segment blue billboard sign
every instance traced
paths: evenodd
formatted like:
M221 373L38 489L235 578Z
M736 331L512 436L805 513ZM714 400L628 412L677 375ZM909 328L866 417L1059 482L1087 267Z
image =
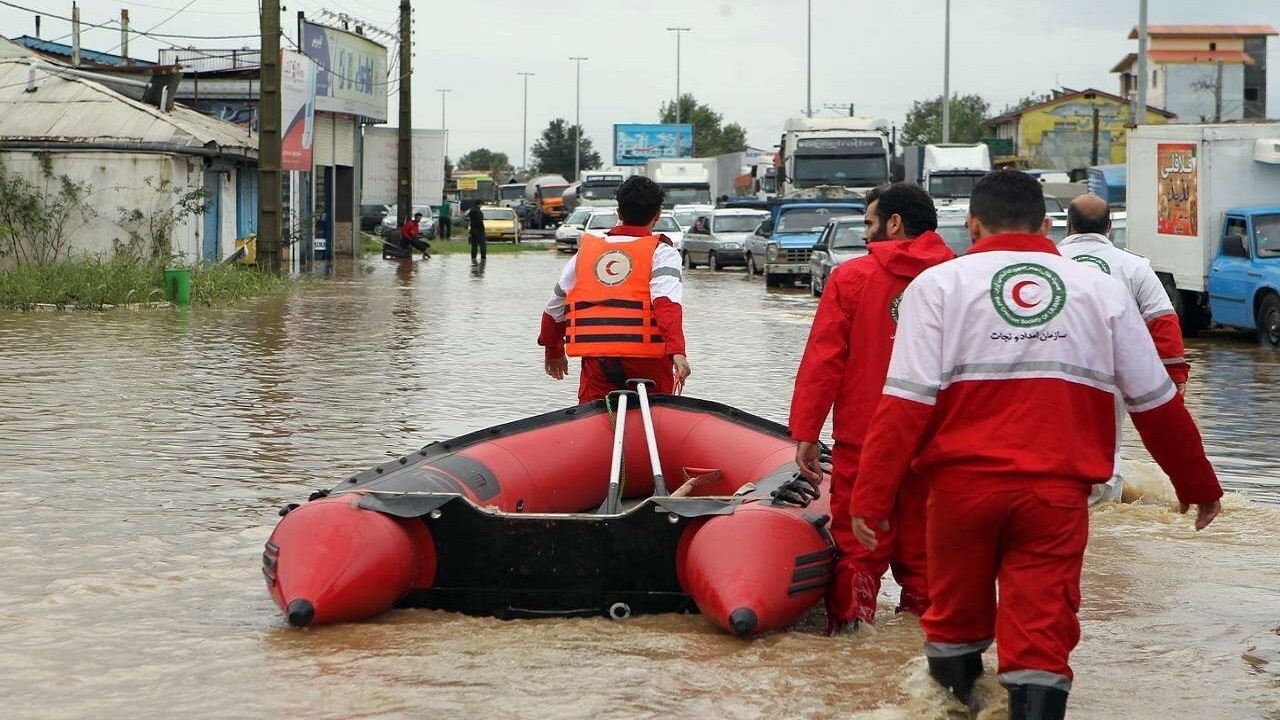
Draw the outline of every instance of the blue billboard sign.
M693 126L689 124L615 124L614 129L614 165L644 165L649 159L660 158L678 158L693 157Z

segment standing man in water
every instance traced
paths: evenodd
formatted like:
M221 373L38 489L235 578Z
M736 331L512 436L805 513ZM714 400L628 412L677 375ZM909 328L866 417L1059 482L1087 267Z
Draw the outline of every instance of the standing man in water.
M467 214L469 225L468 234L470 246L470 255L472 263L476 263L478 252L481 262L487 261L487 238L484 225L484 216L480 201L476 200Z
M1122 281L1134 299L1168 374L1180 393L1184 392L1188 380L1190 367L1186 360L1180 324L1169 297L1146 259L1115 246L1109 237L1112 225L1109 205L1102 197L1085 193L1073 200L1068 209L1068 236L1061 241L1058 249L1064 256L1092 266ZM1092 486L1089 504L1121 500L1123 488L1120 449L1117 441L1113 474L1108 482ZM1123 420L1124 407L1122 399L1117 400L1117 440Z
M828 634L835 634L848 625L874 621L882 575L890 568L902 589L898 610L921 616L928 606L924 520L927 488L923 480L910 476L903 483L894 512L893 535L872 551L862 547L852 533L849 504L868 423L883 389L897 325L897 305L907 284L924 270L955 257L936 232L937 214L931 197L914 183L896 183L867 193L864 238L870 254L844 263L834 270L817 309L795 383L789 422L792 438L798 441L796 461L803 473L816 483L821 481L818 439L834 403L833 475L830 486L833 521L830 529L839 551L834 577L827 593Z
M605 397L610 391L625 389L627 380L643 378L655 381L658 393L677 393L691 373L685 352L681 302L683 296L681 258L669 239L651 232L661 213L665 191L650 179L637 175L625 181L616 191L620 224L601 237L583 233L579 241L577 255L567 263L544 311L538 344L545 348L545 373L559 381L568 374L568 355L582 357L578 402L585 403Z
M930 674L965 703L983 670L982 651L997 642L999 678L1009 692L1009 720L1062 720L1073 678L1068 658L1079 639L1080 574L1088 533L1087 499L1091 487L1110 478L1115 444L1114 397L1119 392L1148 450L1172 481L1183 511L1197 505L1196 530L1207 527L1219 513L1222 490L1204 452L1200 434L1162 363L1135 304L1122 283L1061 255L1041 231L1045 211L1040 183L1022 172L1004 170L986 175L972 191L968 229L976 244L964 256L925 271L905 290L884 395L871 421L852 500L853 531L867 548L875 549L889 524L901 480L912 470L928 481L927 531L930 607L921 620Z

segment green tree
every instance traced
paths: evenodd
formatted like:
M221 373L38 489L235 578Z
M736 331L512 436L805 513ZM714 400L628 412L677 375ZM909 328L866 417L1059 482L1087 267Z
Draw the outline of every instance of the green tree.
M531 149L536 174L559 174L573 181L575 153L575 132L582 132L580 127L570 125L562 117L552 120ZM600 155L594 150L592 142L584 133L581 137L580 156L580 168L586 170L599 168L601 164Z
M942 98L939 96L928 100L914 102L907 114L901 137L903 146L942 143ZM983 135L981 124L989 109L989 103L978 95L963 95L950 98L950 142L969 143L977 142Z
M723 115L713 110L709 105L698 103L692 94L684 93L679 100L680 116L681 124L693 124L694 140L693 154L704 157L743 151L747 149L745 128L737 123L723 124ZM661 105L658 112L659 122L668 124L676 122L676 103L668 101Z
M463 155L458 161L459 168L484 172L505 172L511 169L509 158L505 153L492 151L486 148L479 148Z

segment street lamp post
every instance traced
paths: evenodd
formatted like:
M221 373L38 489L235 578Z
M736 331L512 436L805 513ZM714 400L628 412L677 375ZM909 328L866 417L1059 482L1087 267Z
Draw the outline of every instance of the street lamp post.
M450 89L439 89L435 90L441 94L441 129L445 131L445 156L447 161L448 155L448 134L446 118L446 94L452 91Z
M807 36L806 51L807 55L806 70L806 117L812 117L812 5L812 0L807 0Z
M586 57L575 57L568 58L576 62L575 116L575 158L573 183L577 181L580 175L580 136L581 132L580 121L580 75L581 62L590 59Z
M945 0L945 27L944 50L944 89L942 101L942 143L948 143L950 136L950 104L949 81L950 46L950 14L951 0Z
M692 28L684 27L667 27L667 31L675 32L677 40L676 77L675 124L681 124L681 86L680 82L681 60L681 37L682 33L690 31Z
M535 73L525 72L516 73L523 78L524 90L523 110L522 141L521 170L527 170L527 125L528 103L528 78L536 74Z

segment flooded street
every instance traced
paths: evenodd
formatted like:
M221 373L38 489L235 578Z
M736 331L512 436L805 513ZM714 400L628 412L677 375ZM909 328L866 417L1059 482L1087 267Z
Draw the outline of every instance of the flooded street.
M259 555L281 507L352 473L436 440L575 403L577 375L560 384L546 377L536 340L540 310L566 256L532 252L492 256L481 275L459 254L405 266L371 258L287 297L227 309L0 314L0 548L0 718L456 718L943 718L940 699L925 679L916 622L890 615L897 588L886 582L880 627L827 639L822 618L812 618L796 631L746 642L729 637L698 616L504 622L431 611L395 611L374 622L301 631L289 628L266 594ZM1228 493L1223 516L1204 534L1169 509L1172 494L1130 430L1125 439L1130 480L1148 499L1095 511L1083 585L1083 639L1073 658L1077 675L1069 715L1082 718L1280 719L1280 450L1270 429L1280 423L1280 358L1239 337L1217 336L1188 343L1193 370L1188 399ZM794 375L816 301L802 292L768 292L739 272L693 271L686 280L686 333L693 372L685 391L785 422ZM989 674L982 687L1004 703Z

